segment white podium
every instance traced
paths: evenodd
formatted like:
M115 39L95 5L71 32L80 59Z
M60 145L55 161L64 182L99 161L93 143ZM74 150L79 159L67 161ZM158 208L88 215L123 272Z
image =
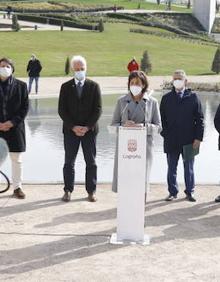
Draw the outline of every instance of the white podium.
M149 244L149 236L144 234L145 208L145 189L146 167L146 127L119 127L118 138L118 177L117 222L117 233L112 234L110 241L113 244L141 244L145 245Z

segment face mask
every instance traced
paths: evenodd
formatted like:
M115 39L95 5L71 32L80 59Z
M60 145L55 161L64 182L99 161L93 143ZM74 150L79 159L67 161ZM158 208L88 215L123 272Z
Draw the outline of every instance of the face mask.
M142 87L133 85L131 86L130 87L130 92L135 96L139 95L141 93L142 89Z
M0 76L6 78L10 77L12 74L12 68L8 66L9 67L0 67Z
M184 88L185 86L185 81L181 80L177 79L179 80L174 80L173 83L173 87L174 85L175 89L180 89L180 90Z
M75 74L75 78L80 81L84 80L86 76L86 71L76 71Z

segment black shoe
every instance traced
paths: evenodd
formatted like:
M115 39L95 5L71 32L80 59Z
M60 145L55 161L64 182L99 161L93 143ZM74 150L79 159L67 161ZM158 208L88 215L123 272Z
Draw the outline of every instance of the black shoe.
M67 202L69 202L71 199L71 192L65 191L65 192L62 198L62 201Z
M25 195L21 188L18 188L14 190L13 197L17 198L18 199L25 199Z
M215 200L216 203L219 203L220 201L220 194Z
M193 194L187 194L186 197L187 200L191 202L196 202L196 200Z
M177 199L177 195L173 195L169 194L168 197L165 198L165 201L172 201L176 199Z

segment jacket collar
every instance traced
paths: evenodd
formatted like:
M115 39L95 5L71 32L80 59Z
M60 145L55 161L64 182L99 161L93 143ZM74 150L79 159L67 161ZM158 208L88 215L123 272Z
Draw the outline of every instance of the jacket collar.
M192 92L190 88L186 88L183 95L182 99L186 98L191 96ZM175 95L176 97L177 95L177 94L175 89L173 86L171 93Z

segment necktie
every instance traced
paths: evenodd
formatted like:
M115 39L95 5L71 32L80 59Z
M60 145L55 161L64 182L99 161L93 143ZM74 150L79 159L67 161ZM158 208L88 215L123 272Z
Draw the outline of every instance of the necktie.
M77 87L78 97L81 98L82 90L82 83L80 81L77 83Z
M182 100L183 94L182 92L178 92L177 94Z

